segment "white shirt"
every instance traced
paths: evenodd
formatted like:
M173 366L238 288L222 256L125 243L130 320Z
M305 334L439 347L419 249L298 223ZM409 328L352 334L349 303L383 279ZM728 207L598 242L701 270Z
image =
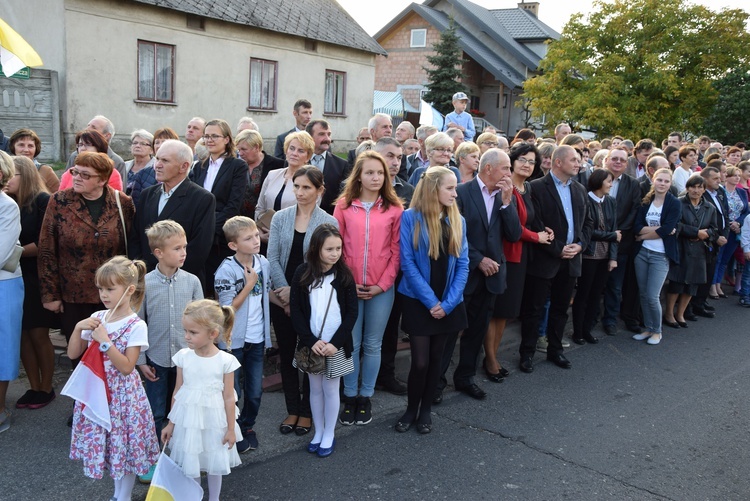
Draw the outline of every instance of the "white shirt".
M263 305L262 301L263 297L263 284L267 277L263 277L262 267L260 259L253 258L253 267L258 277L256 284L247 296L246 300L248 307L246 328L244 336L245 342L257 344L265 342L264 329Z
M164 184L161 185L159 202L158 203L158 215L160 215L163 209L170 198L178 187L183 183L185 179L184 179L168 191L164 192Z
M310 328L315 337L320 337L324 342L329 342L341 324L341 314L336 291L331 285L335 275L331 273L324 277L322 284L314 288L309 291L311 311ZM330 296L330 302L327 317L325 315ZM321 325L324 329L321 335ZM325 325L323 326L323 321L325 317Z
M661 217L663 206L656 207L652 202L646 214L646 222L649 227L656 227L661 226ZM656 252L665 253L665 249L663 241L660 237L656 239L643 240L643 247Z
M210 159L203 187L210 192L212 189L214 183L224 159L224 157L222 156L215 160Z

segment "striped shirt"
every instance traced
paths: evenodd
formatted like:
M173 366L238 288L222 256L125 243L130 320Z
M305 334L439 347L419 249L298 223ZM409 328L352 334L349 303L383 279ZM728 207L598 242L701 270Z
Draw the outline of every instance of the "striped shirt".
M148 324L148 334L149 348L144 354L142 350L136 364L141 365L146 364L146 355L152 363L162 367L173 367L172 357L182 349L187 347L184 337L184 331L182 325L182 314L188 303L203 298L202 288L199 280L195 275L180 269L170 278L161 273L158 266L145 277L146 294L138 316Z

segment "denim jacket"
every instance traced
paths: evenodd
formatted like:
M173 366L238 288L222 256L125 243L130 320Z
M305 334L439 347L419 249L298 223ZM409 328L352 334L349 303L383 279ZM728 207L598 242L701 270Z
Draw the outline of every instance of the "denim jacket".
M417 299L429 310L440 302L446 314L450 314L455 307L463 301L463 293L467 281L469 268L468 247L465 222L462 216L463 230L461 252L459 257L448 255L448 272L445 290L440 298L436 297L430 286L430 271L431 261L428 253L429 245L427 230L421 214L413 209L409 209L403 213L401 222L400 235L401 269L403 273L403 277L398 287L398 292L412 298ZM412 243L417 221L420 223L420 237L416 250Z

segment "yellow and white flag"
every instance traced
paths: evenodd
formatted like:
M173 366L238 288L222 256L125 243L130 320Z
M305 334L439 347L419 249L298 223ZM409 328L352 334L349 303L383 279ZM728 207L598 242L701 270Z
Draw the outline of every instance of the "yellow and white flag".
M203 499L204 492L199 483L184 474L181 468L166 454L162 452L159 459L147 494L146 501L199 501Z

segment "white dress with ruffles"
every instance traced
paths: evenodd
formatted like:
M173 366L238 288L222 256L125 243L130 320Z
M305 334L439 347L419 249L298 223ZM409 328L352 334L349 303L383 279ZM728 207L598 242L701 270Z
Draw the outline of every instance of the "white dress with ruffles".
M174 430L170 445L171 451L170 456L182 469L187 476L197 478L202 470L211 475L226 475L230 473L230 468L240 465L241 461L235 445L229 448L221 443L228 428L223 396L224 376L233 372L241 366L234 356L224 351L219 351L216 355L209 357L198 356L192 349L184 348L174 355L173 360L176 366L182 368L183 383L174 398L174 403L168 417L174 425ZM235 420L235 432L237 441L242 440L241 430ZM237 408L234 415L239 416Z

